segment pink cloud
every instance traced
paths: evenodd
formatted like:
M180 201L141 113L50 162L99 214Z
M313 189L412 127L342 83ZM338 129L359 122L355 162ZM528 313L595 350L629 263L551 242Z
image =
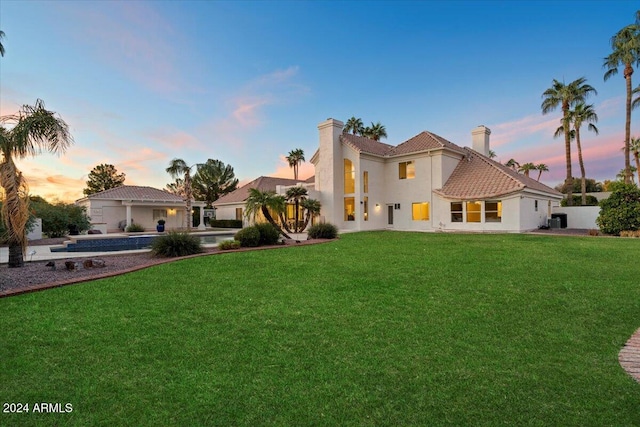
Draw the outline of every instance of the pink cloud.
M269 174L269 176L284 178L294 179L293 170L289 165L286 159L286 155L279 155L278 163L275 167L275 171ZM309 162L304 162L299 165L299 173L298 178L302 181L307 179L315 174L315 170L313 164Z

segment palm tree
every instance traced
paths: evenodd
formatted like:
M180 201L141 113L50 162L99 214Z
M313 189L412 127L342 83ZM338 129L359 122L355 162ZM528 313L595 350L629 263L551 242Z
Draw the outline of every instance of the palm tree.
M611 43L612 53L604 58L603 68L608 68L604 75L605 82L611 77L617 74L620 66L624 67L623 71L626 87L626 110L624 154L625 162L625 183L630 183L632 174L630 167L630 161L629 157L630 151L631 117L632 103L632 75L634 71L633 67L640 65L640 11L636 11L636 22L623 28L611 38Z
M622 168L620 171L616 176L617 179L620 180L624 180L626 177L626 169ZM634 182L635 180L633 174L634 172L638 172L637 171L636 167L632 166L631 165L630 169L632 173L631 178L632 176L631 183L636 183Z
M294 216L295 224L293 228L293 233L298 233L302 231L299 226L299 210L300 202L308 197L308 192L306 188L299 186L295 186L287 189L285 197L289 201L293 200L295 208Z
M53 112L45 109L44 101L38 99L34 106L24 105L17 115L6 116L0 117L0 123L14 125L10 130L0 125L0 152L2 156L0 163L0 185L4 189L5 201L2 205L2 214L8 234L9 256L8 267L23 267L27 242L25 229L29 214L29 206L28 189L25 179L14 163L14 158L21 159L39 154L45 151L61 155L73 142L73 138L69 132L67 124Z
M254 219L254 222L258 212L261 212L265 219L276 228L279 232L281 234L288 239L292 238L283 231L279 224L273 219L271 212L277 215L281 215L285 209L285 199L284 197L273 192L264 192L254 188L250 188L249 191L249 195L245 202L245 217Z
M497 155L494 150L489 150L488 157L491 159L493 159L497 157Z
M362 134L369 138L379 142L381 138L387 138L386 128L378 120L377 124L372 122L370 127L365 128L366 134Z
M321 205L319 201L314 199L306 199L301 201L300 205L306 211L305 216L305 221L303 226L300 230L305 230L309 223L312 217L320 214L321 209Z
M586 83L586 79L581 77L567 85L553 78L552 86L545 91L542 96L544 99L541 105L542 113L545 114L555 110L560 104L563 114L562 125L565 130L570 129L570 117L569 112L571 107L576 104L584 101L591 93L597 94L596 90ZM565 138L566 174L565 182L568 189L567 198L567 202L570 207L573 203L572 190L571 149L571 141L569 132L564 132Z
M2 43L0 41L0 56L4 56L5 52L5 49ZM5 33L4 32L0 30L0 40L1 40L5 37Z
M234 168L230 165L225 165L221 160L208 159L205 163L197 165L197 170L192 181L192 185L194 196L199 200L204 200L207 207L211 207L213 202L222 196L234 191L237 187L239 181L235 177Z
M192 221L192 201L193 195L191 173L192 166L188 166L184 160L176 158L174 158L166 169L166 172L169 173L172 178L177 179L184 176L184 194L183 196L185 200L185 220L187 231L191 231Z
M543 172L549 171L547 164L541 163L535 166L538 171L538 174L537 181L539 181L541 176Z
M583 103L578 103L570 113L570 120L572 121L575 132L575 138L578 151L579 163L581 171L581 204L586 206L586 178L581 146L580 135L580 129L583 123L588 123L587 129L592 131L597 135L599 134L599 130L593 123L598 121L598 117L593 108L593 105L586 105Z
M505 167L506 166L514 170L514 171L518 169L520 167L520 163L515 160L516 159L511 158L510 160L505 163Z
M632 138L630 142L630 149L634 157L636 165L636 170L638 174L638 183L640 183L640 138Z
M363 133L364 127L363 123L361 119L354 116L353 116L349 119L348 119L343 130L343 133L347 133L351 132L355 135L358 134L362 135Z
M519 172L523 172L525 176L529 177L529 174L531 170L537 170L537 167L532 163L528 162L519 167L518 170Z
M176 178L173 183L170 183L166 185L166 191L173 194L180 196L184 198L185 197L185 193L184 180L180 178Z
M294 175L294 179L296 180L298 179L299 165L305 161L304 155L304 151L299 148L293 150L289 152L289 154L286 158L290 167L293 169Z

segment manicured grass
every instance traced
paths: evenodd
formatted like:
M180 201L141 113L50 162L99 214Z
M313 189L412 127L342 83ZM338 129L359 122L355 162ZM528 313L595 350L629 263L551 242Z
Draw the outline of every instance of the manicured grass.
M470 235L374 232L343 235L338 241L320 245L203 257L167 264L119 277L0 300L3 326L0 330L0 392L3 402L56 402L73 404L73 412L61 414L0 414L1 425L491 425L640 425L640 386L623 371L616 358L622 345L640 325L639 240L515 235Z

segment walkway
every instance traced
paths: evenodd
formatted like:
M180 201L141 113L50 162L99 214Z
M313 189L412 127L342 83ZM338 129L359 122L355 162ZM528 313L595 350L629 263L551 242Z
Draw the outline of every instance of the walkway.
M619 362L625 371L640 383L640 327L625 344L619 354Z

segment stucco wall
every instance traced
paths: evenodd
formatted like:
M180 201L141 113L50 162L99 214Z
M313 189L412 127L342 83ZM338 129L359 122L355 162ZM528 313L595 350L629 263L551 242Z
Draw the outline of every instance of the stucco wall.
M600 206L576 206L574 207L557 207L552 210L553 213L563 213L567 214L567 228L576 229L599 229L596 220L600 212Z

